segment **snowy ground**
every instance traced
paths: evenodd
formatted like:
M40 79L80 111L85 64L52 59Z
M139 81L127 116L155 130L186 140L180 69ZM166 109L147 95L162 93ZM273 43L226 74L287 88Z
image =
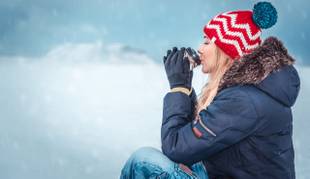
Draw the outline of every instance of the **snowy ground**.
M128 64L114 60L104 63L97 60L89 62L89 60L74 62L65 59L100 58L96 56L77 56L63 55L64 50L57 49L42 59L29 61L23 58L19 58L12 60L5 59L0 62L0 173L0 179L81 179L118 178L122 166L131 153L138 148L144 146L152 146L160 149L160 130L162 110L162 99L168 89L167 81L162 66L147 60L139 54L130 54L123 58L141 58L135 64ZM297 102L293 109L294 115L294 140L296 152L296 164L297 178L302 179L310 178L310 143L308 139L310 124L309 118L310 114L309 108L310 102L310 68L298 68L301 77L302 85L301 92ZM200 69L195 69L194 85L198 93L207 79L201 74ZM95 54L93 46L84 54ZM120 58L112 55L111 59Z

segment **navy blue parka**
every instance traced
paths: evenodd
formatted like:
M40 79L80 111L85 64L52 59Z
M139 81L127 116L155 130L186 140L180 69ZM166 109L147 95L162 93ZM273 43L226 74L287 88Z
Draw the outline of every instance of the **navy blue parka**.
M190 96L180 92L171 92L166 94L164 98L162 127L161 131L162 149L163 153L173 161L190 166L196 162L204 161L210 179L231 178L245 179L258 178L290 178L295 178L294 159L294 149L292 140L293 118L291 108L295 102L299 93L300 83L298 73L293 65L294 61L280 41L274 37L270 37L252 53L243 57L240 61L236 61L230 69L226 72L221 80L217 94L209 106L199 113L200 120L195 122L193 114L196 102L196 94L194 89Z

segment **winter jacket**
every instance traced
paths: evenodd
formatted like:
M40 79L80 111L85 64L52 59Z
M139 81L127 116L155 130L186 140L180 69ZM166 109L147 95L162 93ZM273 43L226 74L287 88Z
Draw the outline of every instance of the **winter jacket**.
M189 166L200 161L204 161L209 177L218 179L225 178L250 179L254 178L265 179L273 178L290 179L295 178L294 161L294 149L292 139L292 113L291 108L295 102L299 92L300 84L298 73L292 64L296 61L288 53L282 43L276 37L270 37L250 54L246 55L239 61L235 61L232 66L225 73L220 82L217 94L209 106L199 113L200 121L193 120L193 114L196 97L195 91L189 96L180 92L171 92L165 95L163 107L163 118L161 131L162 149L163 153L172 160Z

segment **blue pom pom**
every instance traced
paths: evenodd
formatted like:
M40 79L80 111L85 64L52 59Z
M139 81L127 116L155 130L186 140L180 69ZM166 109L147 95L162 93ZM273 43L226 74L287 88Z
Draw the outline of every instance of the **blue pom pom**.
M267 2L260 2L256 4L255 3L253 10L253 21L256 22L254 23L260 27L260 28L265 29L272 27L277 21L277 12L275 8L271 3Z

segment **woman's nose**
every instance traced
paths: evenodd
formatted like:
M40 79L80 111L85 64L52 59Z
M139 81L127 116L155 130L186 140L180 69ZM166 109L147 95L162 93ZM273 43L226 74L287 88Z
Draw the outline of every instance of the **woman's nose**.
M199 55L202 55L203 52L201 48L200 47L197 51Z
M200 45L197 51L199 54L200 56L202 54L203 50L202 49L202 45Z

